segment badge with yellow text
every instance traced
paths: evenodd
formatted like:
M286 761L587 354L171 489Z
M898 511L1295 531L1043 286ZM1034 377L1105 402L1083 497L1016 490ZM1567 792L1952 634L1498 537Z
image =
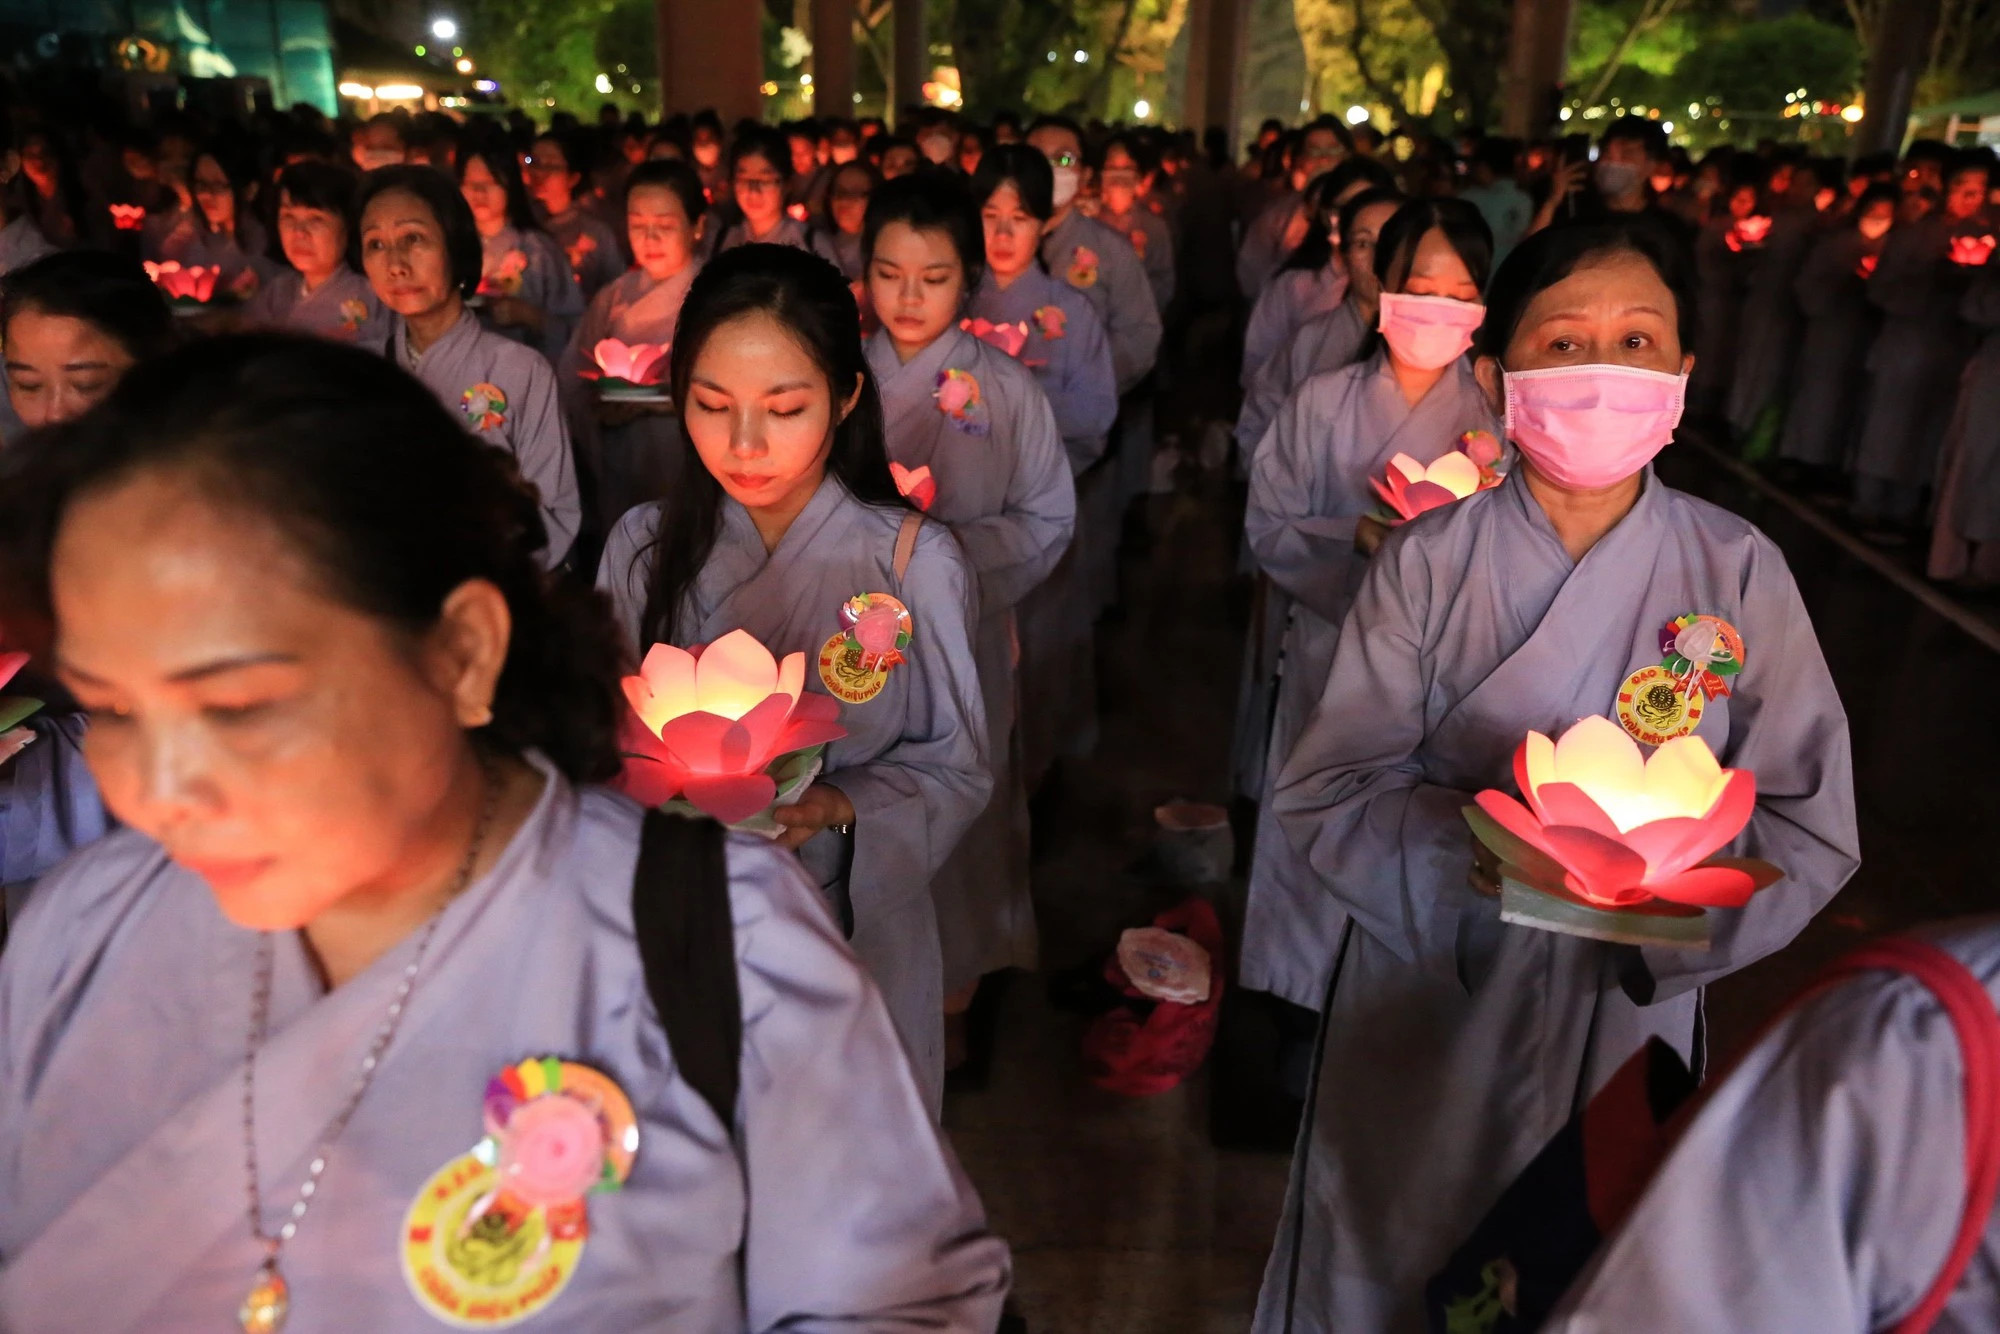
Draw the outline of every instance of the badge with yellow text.
M886 684L890 671L905 662L902 651L911 643L914 622L906 606L889 594L876 592L859 594L842 604L838 616L845 629L831 637L821 648L817 664L822 683L832 696L852 705L874 700Z
M1615 709L1617 720L1632 737L1646 745L1657 746L1671 739L1691 734L1700 722L1705 706L1705 698L1700 690L1681 690L1673 672L1663 665L1654 664L1635 671L1619 687Z
M473 1150L450 1161L424 1184L405 1216L399 1243L405 1277L419 1304L440 1321L463 1329L496 1329L510 1326L541 1312L561 1293L579 1265L589 1232L587 1195L620 1189L630 1172L638 1143L637 1121L627 1097L612 1079L589 1067L551 1057L523 1060L489 1081L484 1100L485 1137Z

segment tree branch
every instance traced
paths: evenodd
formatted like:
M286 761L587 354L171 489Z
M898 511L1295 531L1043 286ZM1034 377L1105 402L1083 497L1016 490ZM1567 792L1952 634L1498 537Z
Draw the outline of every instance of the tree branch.
M1669 16L1682 0L1643 0L1639 11L1628 25L1582 99L1582 106L1593 106L1598 104L1640 36Z
M1372 68L1363 48L1367 34L1367 22L1365 0L1352 0L1353 20L1349 28L1347 46L1364 84L1376 99L1399 112L1398 120L1410 119L1410 114L1400 92L1383 81Z

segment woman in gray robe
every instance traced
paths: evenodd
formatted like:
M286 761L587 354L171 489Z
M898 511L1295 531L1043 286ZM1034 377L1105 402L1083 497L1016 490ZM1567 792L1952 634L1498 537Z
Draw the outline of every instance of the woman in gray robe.
M389 333L373 348L422 381L468 431L512 454L521 476L536 491L548 540L545 555L552 567L565 561L576 538L582 518L576 471L553 370L540 353L485 329L464 302L479 280L479 237L469 208L445 176L426 166L391 166L369 173L356 207L369 280L392 313Z
M617 772L618 642L598 602L542 578L533 505L488 450L473 447L423 388L377 358L301 338L209 340L138 369L103 413L8 493L9 525L37 524L63 668L101 724L91 760L127 829L71 861L28 906L0 963L0 1326L30 1334L86 1327L109 1334L247 1328L416 1334L459 1323L551 1331L685 1330L707 1334L806 1328L992 1330L1007 1284L1008 1258L928 1115L881 1002L793 858L752 837L706 836L690 875L635 884L641 812L595 783ZM737 1002L704 1067L686 1025L669 1038L645 972L634 901L657 902L666 882L714 903L711 985ZM733 1100L712 1074L735 1072Z
M592 152L590 139L577 131L545 134L535 140L523 170L524 181L532 197L540 224L564 255L586 305L628 268L626 248L611 225L588 208L580 193L589 175Z
M1380 337L1379 348L1359 364L1311 378L1291 397L1253 466L1245 520L1247 539L1261 572L1285 598L1290 613L1271 681L1260 686L1273 700L1265 787L1253 794L1260 804L1238 969L1243 984L1309 1009L1320 1005L1346 915L1282 832L1267 795L1320 697L1349 605L1385 529L1375 515L1384 508L1373 487L1399 453L1427 465L1455 449L1469 431L1497 435L1501 426L1463 355L1442 366L1423 367ZM1470 303L1473 317L1490 271L1491 237L1482 217L1470 204L1422 200L1405 205L1381 228L1381 244L1371 253L1376 283L1387 291Z
M269 240L263 224L253 214L246 179L231 171L214 151L197 152L189 167L187 204L147 221L142 241L147 260L176 262L184 267L207 267L219 270L215 296L225 303L246 299L284 269L269 257Z
M1892 231L1868 290L1870 300L1885 312L1884 324L1868 356L1868 406L1854 460L1854 519L1865 528L1887 534L1917 521L1925 489L1934 479L1940 445L1950 421L1957 385L1973 346L1957 314L1978 266L1954 261L1956 241L1978 243L1995 229L1986 208L1990 169L1984 160L1968 158L1950 174L1943 210Z
M807 655L806 688L838 698L845 737L828 746L818 783L776 815L801 857L834 900L851 906L852 943L882 990L934 1116L942 1109L944 972L931 882L991 795L983 698L974 647L977 593L973 571L945 524L928 522L899 496L883 449L880 400L867 370L851 291L826 262L791 247L761 246L735 249L710 262L692 289L680 324L673 382L691 447L700 458L665 504L641 507L624 518L607 542L599 577L635 658L653 643L708 644L735 629L747 630L775 656ZM909 612L908 638L895 662L867 670L849 649L842 609L862 595L894 598Z
M355 182L352 172L323 162L307 160L288 165L279 175L276 226L281 247L290 268L264 283L243 308L240 321L245 328L288 329L367 346L377 344L387 332L387 314L364 276L358 272L359 244L353 221Z
M642 164L630 173L623 200L627 232L637 261L636 266L604 287L592 301L556 369L571 434L581 456L590 460L597 534L606 533L630 508L665 496L676 480L685 451L673 403L617 401L600 396L602 372L594 351L604 339L670 348L685 295L699 269L697 236L707 208L698 177L684 162L656 161ZM666 394L667 366L654 372L662 397Z
M1323 1017L1318 1074L1255 1324L1258 1332L1361 1329L1403 1334L1424 1329L1423 1289L1507 1185L1604 1080L1652 1035L1690 1056L1698 1043L1700 987L1788 944L1858 864L1847 722L1796 588L1776 546L1739 517L1661 485L1648 461L1672 433L1685 383L1690 286L1674 242L1650 230L1578 225L1534 235L1511 255L1492 285L1477 370L1495 405L1514 395L1524 407L1508 425L1520 459L1504 483L1393 532L1372 561L1346 622L1317 711L1280 776L1272 802L1288 837L1352 921L1339 943ZM1723 765L1756 774L1756 809L1730 852L1769 859L1786 874L1740 909L1712 909L1708 950L1620 946L1501 922L1491 870L1478 870L1463 809L1482 788L1512 788L1514 756L1530 729L1557 736L1583 716L1613 712L1622 681L1662 662L1661 628L1690 613L1719 617L1741 634L1741 671L1707 701L1696 732Z
M1975 277L1959 309L1960 319L1981 334L1980 342L1960 381L1958 402L1940 459L1938 497L1927 570L1932 579L1953 580L1980 593L2000 587L2000 267L1990 264Z
M1019 608L1022 767L1028 792L1037 789L1059 754L1086 752L1097 726L1094 626L1099 612L1084 574L1086 544L1115 545L1116 533L1094 533L1081 505L1090 479L1105 471L1104 452L1118 412L1117 378L1110 342L1089 296L1052 275L1041 260L1043 231L1054 212L1052 171L1044 155L1024 145L1000 145L983 155L971 188L985 231L984 274L967 310L973 321L986 320L995 339L1025 337L1017 354L1044 390L1068 456L1077 506L1072 540L1036 595Z
M1741 1330L1806 1330L1848 1334L1900 1329L1944 1274L1968 1200L1966 1070L1954 1025L1936 994L1910 976L1886 970L1861 973L1806 1001L1780 1019L1705 1100L1619 1230L1605 1244L1543 1328L1551 1334L1604 1334L1641 1329L1657 1334L1713 1334ZM1948 1334L1990 1330L2000 1303L2000 1215L1988 1218L1935 1323L1917 1327ZM2000 923L1987 916L1926 928L1919 938L1953 956L1986 991L1979 1004L2000 1004Z
M1850 221L1822 235L1814 244L1793 288L1805 320L1796 380L1779 446L1780 457L1830 472L1842 468L1856 431L1866 379L1863 365L1877 323L1867 294L1894 219L1898 193L1894 186L1876 186L1860 197Z
M710 233L709 256L749 244L773 244L808 250L812 248L810 229L803 207L797 217L785 210L784 189L793 176L793 165L785 137L770 129L740 135L731 146L728 163L732 207L717 212L724 225Z
M459 189L470 208L483 251L476 306L482 325L501 336L540 351L551 363L560 357L584 308L584 297L565 254L537 220L514 152L501 140L465 145L456 162Z

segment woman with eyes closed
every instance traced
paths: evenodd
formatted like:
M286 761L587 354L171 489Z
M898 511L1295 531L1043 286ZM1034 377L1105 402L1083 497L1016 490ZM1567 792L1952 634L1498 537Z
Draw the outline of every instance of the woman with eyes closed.
M600 599L544 577L538 505L495 452L468 438L421 384L368 352L270 334L208 340L138 368L97 412L29 445L0 502L16 568L1 587L28 596L54 625L54 661L93 715L89 760L125 828L70 861L31 898L0 961L0 1326L25 1334L63 1330L172 1334L229 1329L420 1334L493 1310L523 1332L749 1334L804 1328L992 1330L1007 1283L1007 1257L928 1114L882 1004L794 859L763 840L691 824L660 859L663 823L598 785L618 772L619 642ZM663 1018L654 976L668 958L675 978L707 977L702 1025ZM707 905L709 932L661 930L663 898L692 893Z
M1276 667L1265 775L1246 907L1241 970L1244 985L1310 1009L1319 1005L1345 915L1286 841L1268 801L1270 786L1312 714L1356 589L1387 529L1373 516L1382 506L1372 486L1398 454L1429 466L1474 430L1496 437L1501 427L1465 356L1486 310L1479 302L1490 270L1491 232L1472 204L1450 199L1411 201L1385 223L1372 255L1379 296L1377 348L1355 365L1311 378L1292 395L1253 462L1245 523L1248 543L1260 570L1285 599L1288 621Z
M516 155L501 138L491 136L463 145L456 164L459 189L471 212L481 245L482 258L478 292L482 322L501 335L542 352L552 362L559 358L585 305L584 294L573 273L567 256L536 218Z
M783 846L794 848L850 927L854 949L880 985L934 1115L942 1108L944 978L931 883L991 794L985 711L974 644L978 576L945 523L927 520L900 495L884 449L882 405L860 339L857 309L848 284L826 261L790 246L742 246L709 261L689 293L677 331L671 383L691 452L680 484L666 500L626 514L608 539L597 583L609 594L635 660L653 644L704 645L741 628L776 656L806 655L806 689L836 698L844 738L829 745L819 779L793 804L776 809ZM842 613L863 597L879 617L907 610L899 661L863 660ZM645 798L644 766L633 766L627 789Z
M1045 394L1008 347L994 346L959 325L966 295L981 274L983 242L980 220L964 183L953 174L923 172L882 185L870 205L865 233L870 298L883 327L867 341L868 362L881 394L889 457L907 470L926 469L935 497L919 502L956 535L977 583L979 614L974 646L984 698L994 797L932 883L944 955L944 985L952 1014L963 1012L980 977L1007 967L1034 967L1037 941L1026 859L1027 797L1016 761L1014 644L1016 608L1041 596L1044 582L1071 541L1076 500L1063 443Z
M565 560L580 528L581 505L575 468L552 367L539 353L483 328L464 301L479 280L480 244L472 214L448 178L434 168L407 165L379 168L369 174L356 205L367 277L391 315L391 328L376 349L427 385L470 432L512 454L524 479L538 492L549 540L545 555L553 566Z
M1689 367L1690 285L1678 246L1649 229L1586 225L1537 233L1512 253L1492 283L1474 373L1519 455L1504 482L1394 530L1367 564L1312 719L1277 779L1270 803L1289 842L1350 920L1332 949L1314 1098L1254 1329L1424 1331L1424 1289L1506 1186L1625 1060L1656 1036L1699 1067L1701 987L1788 944L1858 865L1848 725L1797 590L1778 548L1741 518L1662 485L1650 464L1678 425ZM1530 729L1557 738L1578 722L1611 729L1632 674L1662 667L1662 630L1689 616L1719 618L1741 641L1726 694L1706 692L1705 710L1646 714L1653 739L1692 734L1725 766L1755 773L1755 809L1728 853L1772 861L1785 877L1739 906L1709 905L1709 949L1616 945L1500 921L1497 862L1477 847L1461 812L1482 789L1515 790L1515 756Z

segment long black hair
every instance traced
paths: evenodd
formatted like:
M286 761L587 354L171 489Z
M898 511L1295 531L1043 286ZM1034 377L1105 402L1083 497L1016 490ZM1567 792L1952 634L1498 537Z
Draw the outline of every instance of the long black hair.
M902 222L914 230L940 232L948 238L959 257L963 272L963 292L968 295L978 289L985 265L983 225L963 178L954 172L922 171L881 184L871 195L863 235L863 258L871 264L880 232L892 222Z
M49 615L50 555L64 516L78 499L147 470L170 470L191 479L208 497L272 520L340 602L402 630L418 634L436 624L448 594L469 579L489 580L506 598L513 629L488 725L474 734L474 742L504 755L539 749L573 781L602 781L618 772L615 727L625 707L619 689L620 640L604 600L545 574L539 558L547 543L537 495L520 477L511 455L468 434L426 387L387 359L323 339L263 332L205 339L135 367L104 402L75 421L30 436L0 459L0 525L19 573L6 583L41 619Z
M419 164L398 164L377 168L367 174L355 199L349 228L358 238L361 220L370 202L383 194L400 191L412 195L428 206L443 233L452 279L461 296L471 296L481 280L483 267L483 246L469 205L453 181L438 168Z
M1533 298L1589 263L1620 254L1633 254L1648 262L1674 297L1678 336L1684 353L1693 350L1697 335L1695 291L1691 262L1684 243L1664 226L1641 217L1634 220L1546 229L1527 238L1510 253L1493 278L1487 293L1487 315L1478 335L1477 354L1501 361Z
M827 380L836 412L854 384L860 391L853 410L835 424L825 471L854 497L866 504L895 509L908 509L889 469L881 404L861 340L858 306L845 277L822 257L793 247L755 243L727 250L706 265L690 287L675 329L671 370L672 394L683 415L684 459L679 483L663 503L651 545L652 567L640 629L641 644L674 642L681 605L714 547L722 517L723 489L699 458L685 424L692 372L706 343L725 323L758 312L777 320L805 350Z
M1346 159L1334 168L1314 178L1303 193L1303 206L1307 209L1310 223L1306 236L1281 265L1280 271L1303 270L1315 272L1326 267L1333 258L1344 196L1352 192L1357 196L1377 190L1394 188L1394 176L1388 169L1372 158L1357 155Z
M1045 223L1053 214L1053 175L1047 157L1023 142L996 146L982 157L979 167L971 179L972 197L976 208L981 208L1002 185L1011 185L1015 190L1025 211Z
M1373 268L1384 292L1393 291L1407 278L1423 239L1433 230L1440 231L1469 272L1474 286L1484 292L1492 270L1493 241L1490 227L1476 207L1462 199L1426 197L1407 201L1385 224L1378 236Z
M0 281L0 340L5 337L15 316L25 310L77 319L116 341L137 362L165 353L175 340L174 319L161 293L137 260L103 250L60 251L13 271Z
M281 263L288 263L283 252L281 233L275 224L284 200L289 195L295 206L329 213L341 219L345 232L344 260L350 268L360 269L357 215L353 207L357 188L357 174L345 165L304 158L286 166L278 174L272 204L269 242L271 257Z

